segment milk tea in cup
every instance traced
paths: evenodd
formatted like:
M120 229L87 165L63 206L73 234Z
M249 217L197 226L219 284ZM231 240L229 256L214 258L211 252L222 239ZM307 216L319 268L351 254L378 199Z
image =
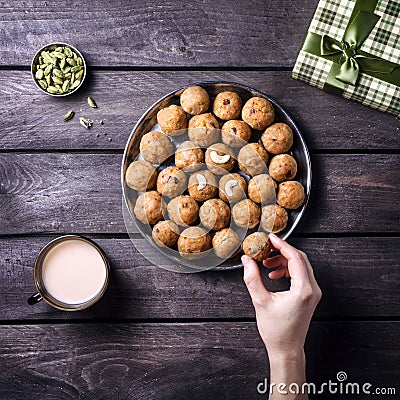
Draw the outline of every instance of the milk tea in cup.
M32 305L42 299L54 307L67 311L80 310L88 307L96 302L103 294L107 286L109 267L104 253L98 245L89 239L73 235L69 235L53 240L41 252L36 261L34 270L35 282L38 292L27 301Z

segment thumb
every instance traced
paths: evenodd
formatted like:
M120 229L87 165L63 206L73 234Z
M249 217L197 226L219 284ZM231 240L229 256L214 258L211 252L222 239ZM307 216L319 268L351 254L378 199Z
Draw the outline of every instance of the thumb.
M268 299L270 293L265 287L262 281L259 268L257 264L253 259L248 256L244 255L241 259L243 264L244 270L244 276L243 278L253 302L254 306L260 305L264 305Z

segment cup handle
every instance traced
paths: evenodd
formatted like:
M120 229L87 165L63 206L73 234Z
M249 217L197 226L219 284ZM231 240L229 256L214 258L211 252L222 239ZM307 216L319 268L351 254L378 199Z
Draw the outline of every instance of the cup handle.
M28 303L29 305L33 305L37 303L42 300L42 296L38 293L35 294L30 297L29 296Z

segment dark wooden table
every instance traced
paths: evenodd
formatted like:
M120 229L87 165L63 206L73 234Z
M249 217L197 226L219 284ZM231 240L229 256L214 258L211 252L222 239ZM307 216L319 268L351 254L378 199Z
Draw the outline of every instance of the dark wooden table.
M181 86L199 81L218 80L239 82L264 91L286 107L302 129L312 155L314 179L312 197L308 210L290 242L308 253L324 295L316 311L307 340L308 380L316 383L335 379L338 371L346 371L350 382L371 382L374 387L400 387L399 254L399 121L392 116L323 92L291 79L291 70L318 0L224 1L63 1L0 1L0 399L261 399L255 387L269 374L267 358L256 328L253 308L240 271L178 275L150 264L135 248L127 235L121 212L120 166L124 145L137 118L160 96ZM37 252L51 239L67 232L87 235L103 246L112 264L110 287L104 298L90 310L71 314L57 311L42 303L30 307L26 300L34 291L32 266ZM29 65L37 48L53 40L71 43L83 52L90 66L86 86L75 95L60 100L39 93L30 77ZM66 125L61 118L70 108L93 119L105 121L86 132L76 118ZM88 95L94 96L99 108L90 110L85 100Z

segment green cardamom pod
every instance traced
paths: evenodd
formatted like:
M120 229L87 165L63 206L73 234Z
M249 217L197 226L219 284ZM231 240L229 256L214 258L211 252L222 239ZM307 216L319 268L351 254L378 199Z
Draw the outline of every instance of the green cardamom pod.
M64 53L56 51L53 51L53 56L59 58L59 59L66 58L66 55Z
M61 85L65 82L60 78L57 78L59 77L53 75L52 79L55 84Z
M81 70L79 71L75 74L75 79L81 79L83 75L83 72L85 71Z
M69 81L65 80L62 86L62 88L63 92L67 92L69 88Z
M71 90L76 88L81 84L81 80L75 80L72 84L70 88Z
M54 67L50 64L51 65L48 65L44 71L44 75L46 76L49 75L53 68Z
M77 72L79 71L84 67L80 66L75 66L71 68L72 73L73 72Z
M76 66L77 64L76 65L76 60L73 58L69 57L68 59L67 57L67 63L71 66Z
M37 80L41 80L43 78L44 74L42 69L38 69L36 73L35 72L35 77Z
M55 68L54 70L53 68L53 75L57 76L59 78L64 78L64 75L61 70Z
M65 57L61 59L59 65L61 70L63 70L65 67L66 62L66 58Z
M42 89L46 90L47 86L47 82L44 80L39 80L38 82Z
M67 121L73 118L75 114L73 110L68 111L63 117L64 121Z
M48 92L52 94L58 94L58 88L57 88L54 86L48 86L47 89Z
M49 54L48 52L44 51L43 52L42 50L41 55L46 63L50 64L51 62L52 64L52 59Z
M92 97L88 97L87 100L88 103L90 107L95 108L97 108L97 104L96 103Z
M73 53L71 49L69 47L65 47L64 52L67 57L73 57Z

